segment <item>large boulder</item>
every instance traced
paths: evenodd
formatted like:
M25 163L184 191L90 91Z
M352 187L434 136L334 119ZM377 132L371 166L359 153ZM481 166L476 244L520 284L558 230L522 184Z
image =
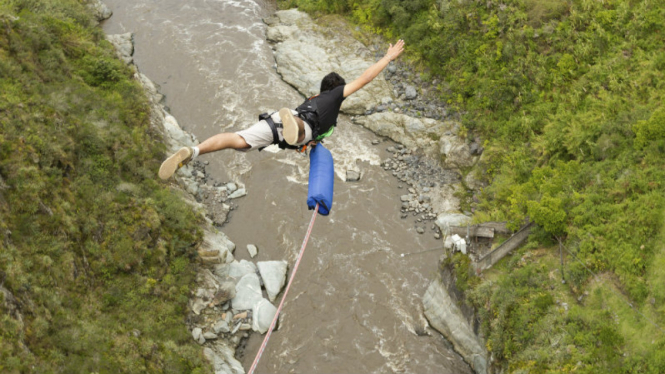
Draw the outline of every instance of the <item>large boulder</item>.
M242 277L236 285L236 295L231 301L233 309L240 310L251 310L257 303L263 299L259 277L253 272Z
M366 116L355 117L354 122L363 126L371 130L379 135L385 136L410 148L420 148L431 154L435 154L439 147L438 139L440 134L452 128L455 124L450 121L439 121L428 118L416 118L401 113L385 112L381 112Z
M206 227L204 230L204 235L203 240L199 247L198 252L205 263L214 264L229 263L234 260L232 253L235 248L235 244L222 232L210 227Z
M204 348L203 353L204 357L213 365L214 374L244 374L245 372L240 362L235 359L235 349L224 344L217 344L213 347L208 347Z
M131 33L126 33L122 34L107 35L106 37L109 42L115 47L117 56L122 60L128 65L133 64L133 55L134 51L133 34Z
M93 15L98 22L105 20L111 17L113 13L101 0L91 0L88 4L88 6L91 10Z
M439 139L440 153L445 156L445 164L456 168L460 168L473 166L478 157L473 156L468 144L463 140L458 137L453 135L449 136L444 135Z
M437 216L435 223L440 229L444 235L448 235L450 230L450 226L462 226L470 224L472 220L472 218L463 214L455 213L442 213Z
M179 125L176 119L172 115L165 113L163 126L166 131L168 146L170 152L175 152L184 146L188 146L192 147L197 145L198 142L194 136L184 131Z
M234 261L231 263L229 265L227 276L235 280L239 280L248 274L256 274L257 268L255 264L249 261L243 259L239 263L238 261Z
M263 261L256 264L258 268L270 301L274 301L276 297L281 291L286 281L287 265L287 261Z
M263 299L256 303L252 311L253 320L252 323L252 329L262 334L267 332L271 325L277 311L277 308L266 299Z
M319 93L321 79L330 72L337 72L349 82L357 78L370 66L375 62L372 58L364 58L358 51L368 51L366 47L352 37L339 34L332 40L323 36L309 16L295 9L279 11L269 20L265 20L268 25L267 34L270 40L278 42L274 47L277 70L284 80L293 86L306 97L310 97ZM368 85L344 101L341 110L349 114L364 114L367 110L381 104L381 99L389 95L391 90L388 84L382 76L378 76ZM299 29L294 29L293 25L297 25Z
M455 349L474 370L478 374L486 374L488 367L488 356L483 343L480 338L476 335L461 310L451 298L445 289L440 278L431 282L423 298L423 306L425 315L431 326L444 335L447 339L453 343Z

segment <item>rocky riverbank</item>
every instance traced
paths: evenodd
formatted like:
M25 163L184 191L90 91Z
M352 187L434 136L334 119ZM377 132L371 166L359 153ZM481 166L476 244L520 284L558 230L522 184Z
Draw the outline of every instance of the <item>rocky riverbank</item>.
M460 195L477 193L483 184L474 176L482 171L477 167L483 151L479 139L462 136L456 113L449 113L444 104L437 101L435 87L438 82L425 82L404 62L392 62L386 70L367 86L345 100L341 111L351 116L352 121L398 143L385 149L392 155L380 164L403 184L398 185L406 191L401 197L401 218L413 217L417 232L422 234L431 229L436 239L446 239L442 244L449 249L453 244L447 236L449 225L457 225L471 221L471 212L460 212ZM332 70L349 79L355 79L385 53L385 47L378 44L367 47L355 39L346 26L337 23L313 22L307 14L292 9L278 12L264 21L268 24L267 39L273 43L277 71L284 80L293 86L306 97L317 94L320 78ZM425 314L431 325L444 335L477 373L487 373L488 361L482 338L477 336L473 327L473 311L459 308L460 301L449 296L449 286L455 283L437 277L431 284L423 299ZM311 63L312 56L316 56L316 64Z

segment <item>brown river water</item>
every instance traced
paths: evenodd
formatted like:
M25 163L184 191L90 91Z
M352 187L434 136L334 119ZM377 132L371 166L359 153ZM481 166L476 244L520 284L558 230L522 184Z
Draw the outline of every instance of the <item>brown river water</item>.
M442 246L430 230L421 235L416 232L413 217L400 219L400 195L405 193L393 176L378 166L388 155L385 149L393 143L383 140L378 146L370 143L378 137L367 130L351 123L348 117L340 116L337 131L326 144L333 154L337 174L333 207L330 216L317 218L307 249L282 311L281 326L272 336L257 368L257 373L473 373L470 369L435 330L427 328L429 335L419 336L426 322L422 314L421 298L436 271L440 252L436 251L410 256L400 254ZM299 105L304 98L276 74L271 46L265 40L263 18L275 11L274 2L257 0L103 0L115 14L102 25L107 34L134 32L136 50L133 58L139 69L161 87L167 105L182 127L202 140L220 131L235 131L253 124L260 112ZM224 151L200 157L201 161L210 161L207 170L218 182L234 181L247 187L248 195L235 201L238 206L222 229L237 246L235 258L250 260L245 246L252 243L260 249L254 261L285 260L293 265L311 217L306 205L309 159L292 152L249 152ZM252 334L237 357L248 371L263 339L262 335ZM362 171L361 182L345 182L343 176L349 167Z

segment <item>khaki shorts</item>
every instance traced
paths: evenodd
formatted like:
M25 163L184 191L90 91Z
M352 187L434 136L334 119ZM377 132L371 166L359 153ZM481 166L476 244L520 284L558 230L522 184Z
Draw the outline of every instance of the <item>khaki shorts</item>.
M273 144L273 134L269 125L265 120L261 120L247 129L236 132L236 134L240 135L251 148L242 149L239 151L247 151L268 146ZM312 131L310 126L305 121L305 136L304 140L296 145L303 145L312 140ZM274 112L271 116L275 123L281 123L281 119L278 112ZM277 131L280 142L283 141L282 128L278 126Z

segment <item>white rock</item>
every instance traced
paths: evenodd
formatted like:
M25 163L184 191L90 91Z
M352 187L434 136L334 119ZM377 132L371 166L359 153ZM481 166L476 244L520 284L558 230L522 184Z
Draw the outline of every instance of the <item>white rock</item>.
M233 199L245 196L246 194L247 196L246 190L245 188L241 188L232 193L228 196L229 199Z
M218 337L215 333L209 332L205 332L203 335L203 337L207 340L214 340L218 338Z
M261 299L254 307L252 310L253 319L252 322L252 329L262 334L268 331L278 309L266 299Z
M256 246L252 244L248 244L250 245L247 245L247 249L249 254L251 258L253 258L257 255L258 251L258 250Z
M234 309L239 310L247 310L251 309L263 298L261 288L259 277L253 272L242 277L236 285L236 295L231 302Z
M487 352L485 351L483 342L475 335L473 329L462 312L444 288L440 278L431 282L423 298L423 303L424 313L431 326L443 334L447 339L453 343L455 349L474 370L478 374L487 374Z
M127 64L133 63L134 44L133 43L133 33L127 33L121 34L107 35L107 39L116 49L117 56Z
M230 328L228 322L224 320L220 320L213 325L213 330L217 333L226 333L230 332Z
M441 230L444 235L448 235L450 226L462 226L471 222L471 218L463 214L457 213L442 213L437 216L435 223Z
M228 192L231 193L232 193L238 189L237 185L235 183L231 182L230 182L225 185L225 186Z
M204 229L204 235L203 240L199 248L201 250L210 252L215 250L219 251L219 257L222 263L228 263L229 257L233 257L232 253L235 249L235 244L222 232L211 227Z
M102 1L98 0L91 0L88 5L91 10L97 21L102 21L107 19L111 17L113 13Z
M167 138L169 141L169 149L171 152L175 152L184 146L188 146L192 147L197 145L195 138L190 134L184 131L179 125L176 119L170 114L166 114L164 120L163 124L167 134Z
M201 344L205 343L205 339L202 333L202 329L197 327L192 330L192 335L194 339L197 343Z
M285 283L288 265L286 261L263 261L256 264L258 268L270 301L274 301L279 293L280 293Z
M439 142L440 147L439 150L442 155L445 155L445 164L457 168L468 167L473 166L478 157L471 155L470 149L466 142L458 137L453 135L449 136L443 135L445 136L440 137Z
M228 275L232 279L239 280L247 274L256 273L257 269L255 264L246 260L241 260L240 262L236 261L229 264Z

